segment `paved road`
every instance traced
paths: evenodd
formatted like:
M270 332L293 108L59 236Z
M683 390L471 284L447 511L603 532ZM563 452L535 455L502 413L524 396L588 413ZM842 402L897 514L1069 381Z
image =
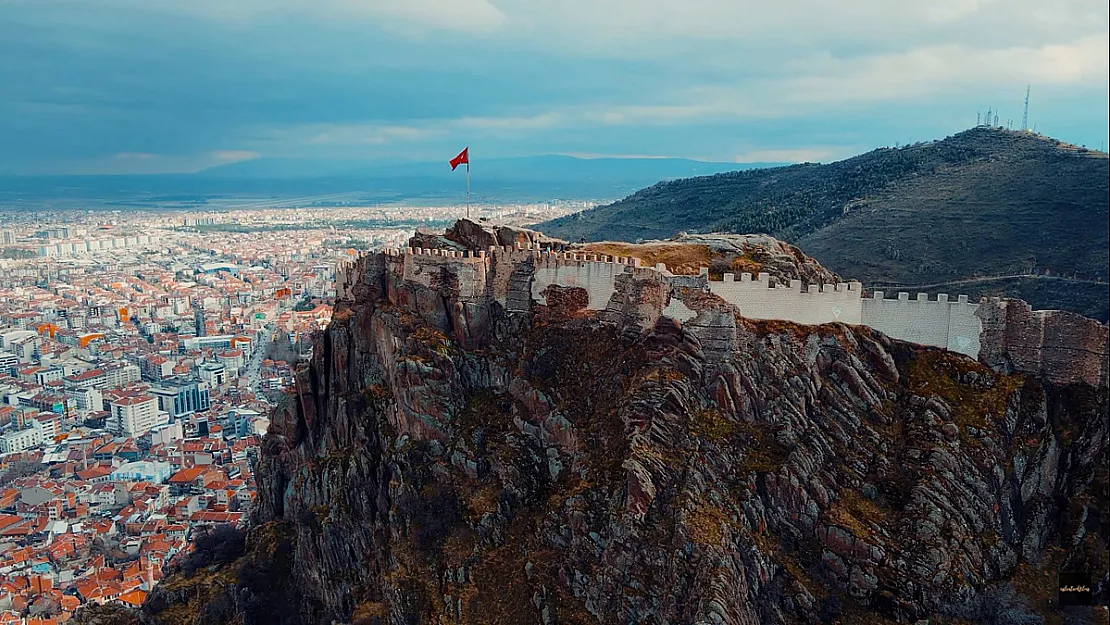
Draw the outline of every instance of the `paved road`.
M1032 274L1014 274L1007 275L971 278L924 285L906 285L886 283L875 283L868 285L868 289L903 289L907 290L936 288L944 286L996 281L1006 279L1012 279L1016 278L1031 279L1054 280L1078 283L1101 284L1107 283L1094 280Z
M253 344L251 357L245 368L243 376L247 380L249 388L253 391L256 397L260 398L264 398L258 384L261 382L260 373L261 364L269 347L273 331L272 324L267 324L257 336Z

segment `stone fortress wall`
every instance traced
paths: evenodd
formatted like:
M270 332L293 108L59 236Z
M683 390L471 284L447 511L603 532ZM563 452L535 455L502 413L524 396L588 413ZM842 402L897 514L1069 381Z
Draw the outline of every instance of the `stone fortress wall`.
M897 299L885 299L883 291L875 291L871 298L862 299L862 312L861 323L882 332L891 337L920 344L946 348L951 351L977 357L980 351L980 336L983 330L983 324L978 314L981 304L969 302L966 295L961 295L953 302L947 294L938 294L937 300L930 300L926 293L920 293L912 300L907 292L898 293Z
M433 287L442 286L442 267L449 264L457 277L458 295L462 301L475 301L490 295L504 306L514 300L513 274L521 263L532 263L527 296L538 304L546 305L546 289L552 285L583 288L589 296L588 309L605 310L615 290L615 279L629 267L640 267L639 259L524 247L493 246L479 252L412 248L386 250L384 254L395 262L394 270L401 279ZM348 297L357 279L354 262L346 262L337 267L336 289L338 298Z
M772 285L767 272L754 275L742 273L737 280L733 273L725 273L721 281L709 280L708 285L711 292L737 307L743 316L753 319L782 320L811 325L835 322L857 325L862 324L861 284L857 282L802 286L801 280L791 280L789 285ZM702 269L702 275L708 277L708 269Z
M388 250L381 255L390 273L403 281L417 283L456 298L464 305L495 299L509 311L529 311L534 303L547 304L546 291L551 286L583 288L588 295L588 309L618 315L645 302L629 302L624 286L630 281L643 285L652 284L655 311L682 323L699 324L704 316L683 300L693 293L710 292L737 308L742 317L760 320L780 320L809 325L833 323L868 326L896 339L942 348L978 359L995 348L983 342L1002 332L991 325L993 317L980 307L998 307L997 298L973 303L964 295L953 300L943 293L932 301L923 292L912 299L905 291L888 300L880 290L865 299L860 282L804 286L796 279L785 285L773 285L767 274L724 274L721 280L710 279L708 268L702 268L700 276L673 275L664 264L644 268L638 259L579 252L567 252L519 244L512 246L491 246L481 252L411 248ZM342 263L337 269L337 298L350 299L360 279L358 263ZM1026 351L1042 348L1035 337L1020 339ZM1031 318L1044 320L1058 311L1032 311ZM1105 362L1084 376L1105 377ZM1104 336L1106 327L1087 319L1097 327L1091 331ZM1091 358L1106 360L1104 350ZM1015 369L1027 368L1020 362L1015 362ZM638 297L642 299L647 291L640 289ZM988 326L984 336L984 317Z

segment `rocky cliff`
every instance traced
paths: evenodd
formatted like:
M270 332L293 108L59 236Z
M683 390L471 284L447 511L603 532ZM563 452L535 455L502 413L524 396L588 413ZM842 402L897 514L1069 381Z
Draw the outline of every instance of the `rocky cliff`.
M1098 600L1106 604L1108 577L1108 396L1105 377L1052 376L1055 358L1042 355L1028 374L1003 354L1026 333L998 339L997 369L960 355L891 340L864 327L752 322L707 292L660 282L657 273L629 268L605 310L588 310L583 289L548 286L545 306L513 294L534 270L528 260L443 265L419 280L405 280L398 258L376 253L359 259L310 364L298 371L297 390L275 414L257 469L259 494L243 556L166 579L142 609L145 623L693 623L697 624L958 622L1031 623L1093 618L1093 612L1066 612L1054 604L1059 570L1089 571ZM663 313L679 297L693 316L682 323ZM824 272L803 257L797 271Z

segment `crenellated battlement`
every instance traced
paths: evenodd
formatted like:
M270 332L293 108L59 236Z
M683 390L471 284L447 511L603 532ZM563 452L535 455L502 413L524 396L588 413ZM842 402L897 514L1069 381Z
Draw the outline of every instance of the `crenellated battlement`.
M738 274L724 273L721 280L710 279L708 268L702 268L701 273L708 281L708 287L711 292L737 307L744 316L754 319L783 320L804 324L819 324L835 322L860 324L862 315L861 295L863 286L857 282L803 285L802 281L795 279L784 285L773 283L766 272L756 274L744 273Z
M513 246L491 246L483 250L396 248L373 254L361 253L352 261L340 261L336 268L336 298L352 302L364 296L360 289L385 287L391 303L420 307L441 327L457 332L463 341L478 335L489 320L489 303L498 302L509 313L529 312L536 305L547 305L553 287L582 289L588 295L586 308L600 312L601 321L633 324L645 329L653 326L662 315L685 325L716 358L727 358L736 336L735 316L727 309L704 298L709 292L735 308L742 317L759 320L780 320L806 325L837 323L869 326L895 339L948 349L995 365L1010 362L1019 370L1034 370L1038 363L1073 358L1059 345L1068 342L1059 328L1076 326L1093 336L1107 331L1098 323L1095 331L1056 311L1027 311L1028 305L1006 308L1006 300L991 298L974 302L964 295L895 293L876 291L866 298L858 281L806 285L796 279L781 284L767 273L725 273L718 278L702 267L698 275L675 274L663 263L648 267L635 258L520 244ZM1085 362L1065 379L1105 379L1106 364ZM1105 360L1105 352L1092 348L1090 358ZM559 304L580 300L560 293ZM454 302L446 309L433 302ZM1097 336L1086 342L1101 346Z
M735 307L743 317L761 320L780 320L809 325L839 322L854 325L867 325L898 339L936 346L975 356L978 352L982 323L976 315L979 305L962 294L953 300L943 293L932 299L922 293L912 299L906 291L889 300L881 290L864 299L862 284L854 281L831 284L805 284L796 278L783 285L773 281L768 273L727 273L715 280L704 267L698 276L673 274L663 262L652 267L642 266L639 259L521 244L514 246L491 246L483 250L430 249L413 247L389 249L382 252L388 271L400 280L413 282L438 290L445 287L444 268L450 267L450 287L463 303L494 299L513 311L528 311L533 303L546 304L546 292L551 286L584 288L588 295L588 309L601 311L609 307L618 275L628 273L633 280L653 275L661 277L675 291L709 291ZM348 297L357 280L358 262L341 262L337 268L337 296ZM685 320L693 319L694 312L671 296L665 314Z
M946 294L940 294L932 301L926 293L918 293L913 300L908 292L899 292L895 299L886 299L884 291L874 291L871 298L862 300L862 323L896 338L927 345L932 345L974 356L979 352L982 323L977 315L979 302L970 302L965 294L953 300Z

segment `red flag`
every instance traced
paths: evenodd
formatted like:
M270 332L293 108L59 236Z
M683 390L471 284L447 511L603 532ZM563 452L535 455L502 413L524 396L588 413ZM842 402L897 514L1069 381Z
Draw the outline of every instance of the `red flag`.
M454 158L449 161L452 171L456 169L458 165L463 164L469 164L468 153L468 146Z

